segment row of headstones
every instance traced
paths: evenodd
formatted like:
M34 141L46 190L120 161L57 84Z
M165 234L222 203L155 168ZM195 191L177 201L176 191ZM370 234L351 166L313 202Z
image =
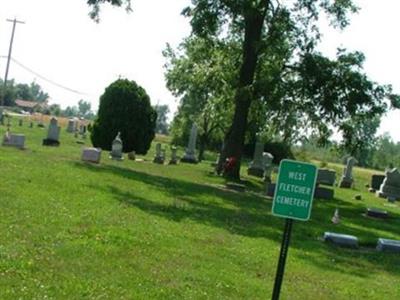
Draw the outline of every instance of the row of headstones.
M385 171L385 175L373 174L371 178L371 184L369 188L369 191L376 194L379 197L383 198L387 198L389 202L393 202L400 199L400 174L397 168L392 168L394 169L389 169Z
M111 147L110 157L111 159L120 161L124 159L123 152L123 142L119 131L117 135L113 141ZM84 148L82 154L82 160L85 161L95 163L100 163L101 155L101 148L90 148ZM156 153L153 162L159 164L164 164L166 157L166 149L163 149L161 143L156 143ZM194 150L195 141L191 140L193 141L189 143L190 145L186 151L185 156L181 160L181 162L190 162L188 163L198 162L194 156L195 154ZM168 164L177 164L179 159L177 155L177 148L173 146L171 149L171 158ZM128 158L135 161L135 152L133 151L128 154Z
M327 242L332 243L339 246L353 248L359 248L358 238L356 236L344 234L329 232L325 232L323 238L324 241ZM378 238L376 249L379 251L400 252L400 241L388 239Z
M60 142L59 140L61 128L58 124L57 118L53 117L50 121L49 127L48 128L47 137L43 140L42 144L45 146L59 146ZM10 146L15 147L20 149L24 149L25 145L25 135L19 134L11 133L9 124L7 131L3 138L2 146ZM74 119L70 119L68 125L67 132L75 132L76 138L79 133L84 139L86 137L86 133L87 129L85 125L81 124L80 123L78 132L78 121ZM73 131L71 131L71 124L73 124ZM21 119L20 120L19 125L22 126ZM32 121L30 127L33 127L33 123Z
M59 139L60 132L61 128L58 126L58 122L57 119L53 117L50 121L50 124L48 128L47 136L43 141L43 145L46 146L57 146L60 144ZM26 135L20 134L11 133L9 125L8 128L3 138L3 142L2 145L5 146L10 146L22 149L26 148L25 147L25 136Z

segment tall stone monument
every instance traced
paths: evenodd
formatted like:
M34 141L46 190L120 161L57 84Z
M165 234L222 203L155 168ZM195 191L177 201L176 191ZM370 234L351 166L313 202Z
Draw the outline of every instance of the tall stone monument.
M60 127L58 126L58 122L56 118L54 117L52 118L51 118L49 127L48 128L47 138L45 139L43 139L43 143L41 143L45 146L59 146L60 142L59 141Z
M265 168L263 159L264 145L261 141L257 141L255 145L253 160L249 165L248 169L247 170L248 175L251 175L262 178L264 176L264 172Z
M391 170L387 170L385 173L386 176L381 185L379 191L376 192L379 197L381 197L393 199L400 200L400 174L396 167L395 168Z
M347 159L347 163L340 181L339 186L339 187L344 188L351 188L351 187L353 183L352 170L357 161L354 157L350 157Z
M112 143L110 158L114 160L123 160L123 143L120 136L120 132L119 131L116 137Z
M192 163L196 163L198 162L196 158L196 147L197 131L197 127L195 123L193 123L190 134L188 146L182 159L181 158L181 162Z

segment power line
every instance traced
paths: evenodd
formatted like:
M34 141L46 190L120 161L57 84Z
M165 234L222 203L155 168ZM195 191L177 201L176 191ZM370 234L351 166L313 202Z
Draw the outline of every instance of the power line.
M58 87L73 93L86 96L91 96L91 95L65 86L45 77L46 76L41 75L37 72L31 69L23 64L12 57L10 59L19 66L30 73L51 84ZM0 56L0 58L9 58L6 56Z

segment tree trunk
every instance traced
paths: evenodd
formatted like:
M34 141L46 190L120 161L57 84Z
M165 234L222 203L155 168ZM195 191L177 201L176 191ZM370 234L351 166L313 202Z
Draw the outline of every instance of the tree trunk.
M253 91L252 87L258 59L258 48L262 33L266 10L268 6L268 1L266 1L264 10L252 10L245 14L245 33L242 52L243 59L239 75L239 81L234 100L235 108L232 124L225 138L224 148L220 156L220 160L217 166L217 173L221 171L226 158L233 157L237 160L234 168L225 171L224 175L231 178L236 179L240 179L240 166L246 130L247 124L247 120L250 106L253 99Z
M204 134L199 137L199 149L198 160L200 163L203 159L204 161L204 154L207 141L206 142L206 137Z

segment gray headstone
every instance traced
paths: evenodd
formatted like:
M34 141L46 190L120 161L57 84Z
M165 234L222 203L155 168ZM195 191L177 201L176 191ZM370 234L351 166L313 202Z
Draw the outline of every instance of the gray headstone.
M59 144L59 140L60 128L58 125L58 121L54 116L52 119L51 117L50 123L48 129L47 138L43 140L43 145L52 146L58 146Z
M161 143L157 143L156 146L156 152L155 156L153 160L154 163L163 164L165 160L165 152L163 151Z
M4 134L2 146L8 146L15 147L20 149L24 149L25 137L25 135L21 134L13 134L8 131Z
M250 163L248 168L247 171L248 175L250 175L262 178L264 175L265 167L263 159L264 145L264 143L257 141L255 145L255 148L252 162Z
M317 184L322 184L332 186L335 184L336 177L336 173L334 170L326 169L318 169L317 181Z
M84 148L82 152L82 158L81 156L82 161L94 163L100 163L101 155L101 149L97 148Z
M389 217L388 212L386 211L381 210L374 208L367 208L366 216L367 214L367 216L376 218L385 219Z
M318 186L315 188L314 195L314 200L315 198L319 199L332 200L334 197L334 190L332 189L320 186Z
M111 149L110 158L114 160L123 160L123 143L120 136L120 132L119 131L115 139L113 140Z
M67 128L67 132L72 133L74 132L75 124L75 120L73 119L69 119L68 122Z
M136 160L136 155L135 151L132 151L128 153L128 159L131 160Z
M171 158L169 162L169 164L175 165L176 163L177 165L178 159L177 152L177 148L173 146L172 148L171 146Z
M188 147L187 147L184 155L181 160L181 162L192 163L197 163L196 153L196 149L197 129L197 125L194 123L193 123L190 134L189 138Z
M349 188L352 186L353 182L352 170L357 161L354 157L350 157L347 159L347 163L340 181L339 186L342 188Z
M400 175L399 171L395 168L391 170L387 170L385 173L386 176L377 193L378 196L387 198L388 197L394 198L398 200L400 199Z
M385 178L385 175L375 174L374 173L371 177L371 183L370 187L375 190L379 190L381 185L383 182Z
M323 238L325 242L329 242L339 246L346 247L354 248L358 248L358 238L354 236L350 235L334 233L330 232L325 232Z
M379 251L396 252L400 253L400 241L398 240L394 240L379 238L378 240L376 249Z

